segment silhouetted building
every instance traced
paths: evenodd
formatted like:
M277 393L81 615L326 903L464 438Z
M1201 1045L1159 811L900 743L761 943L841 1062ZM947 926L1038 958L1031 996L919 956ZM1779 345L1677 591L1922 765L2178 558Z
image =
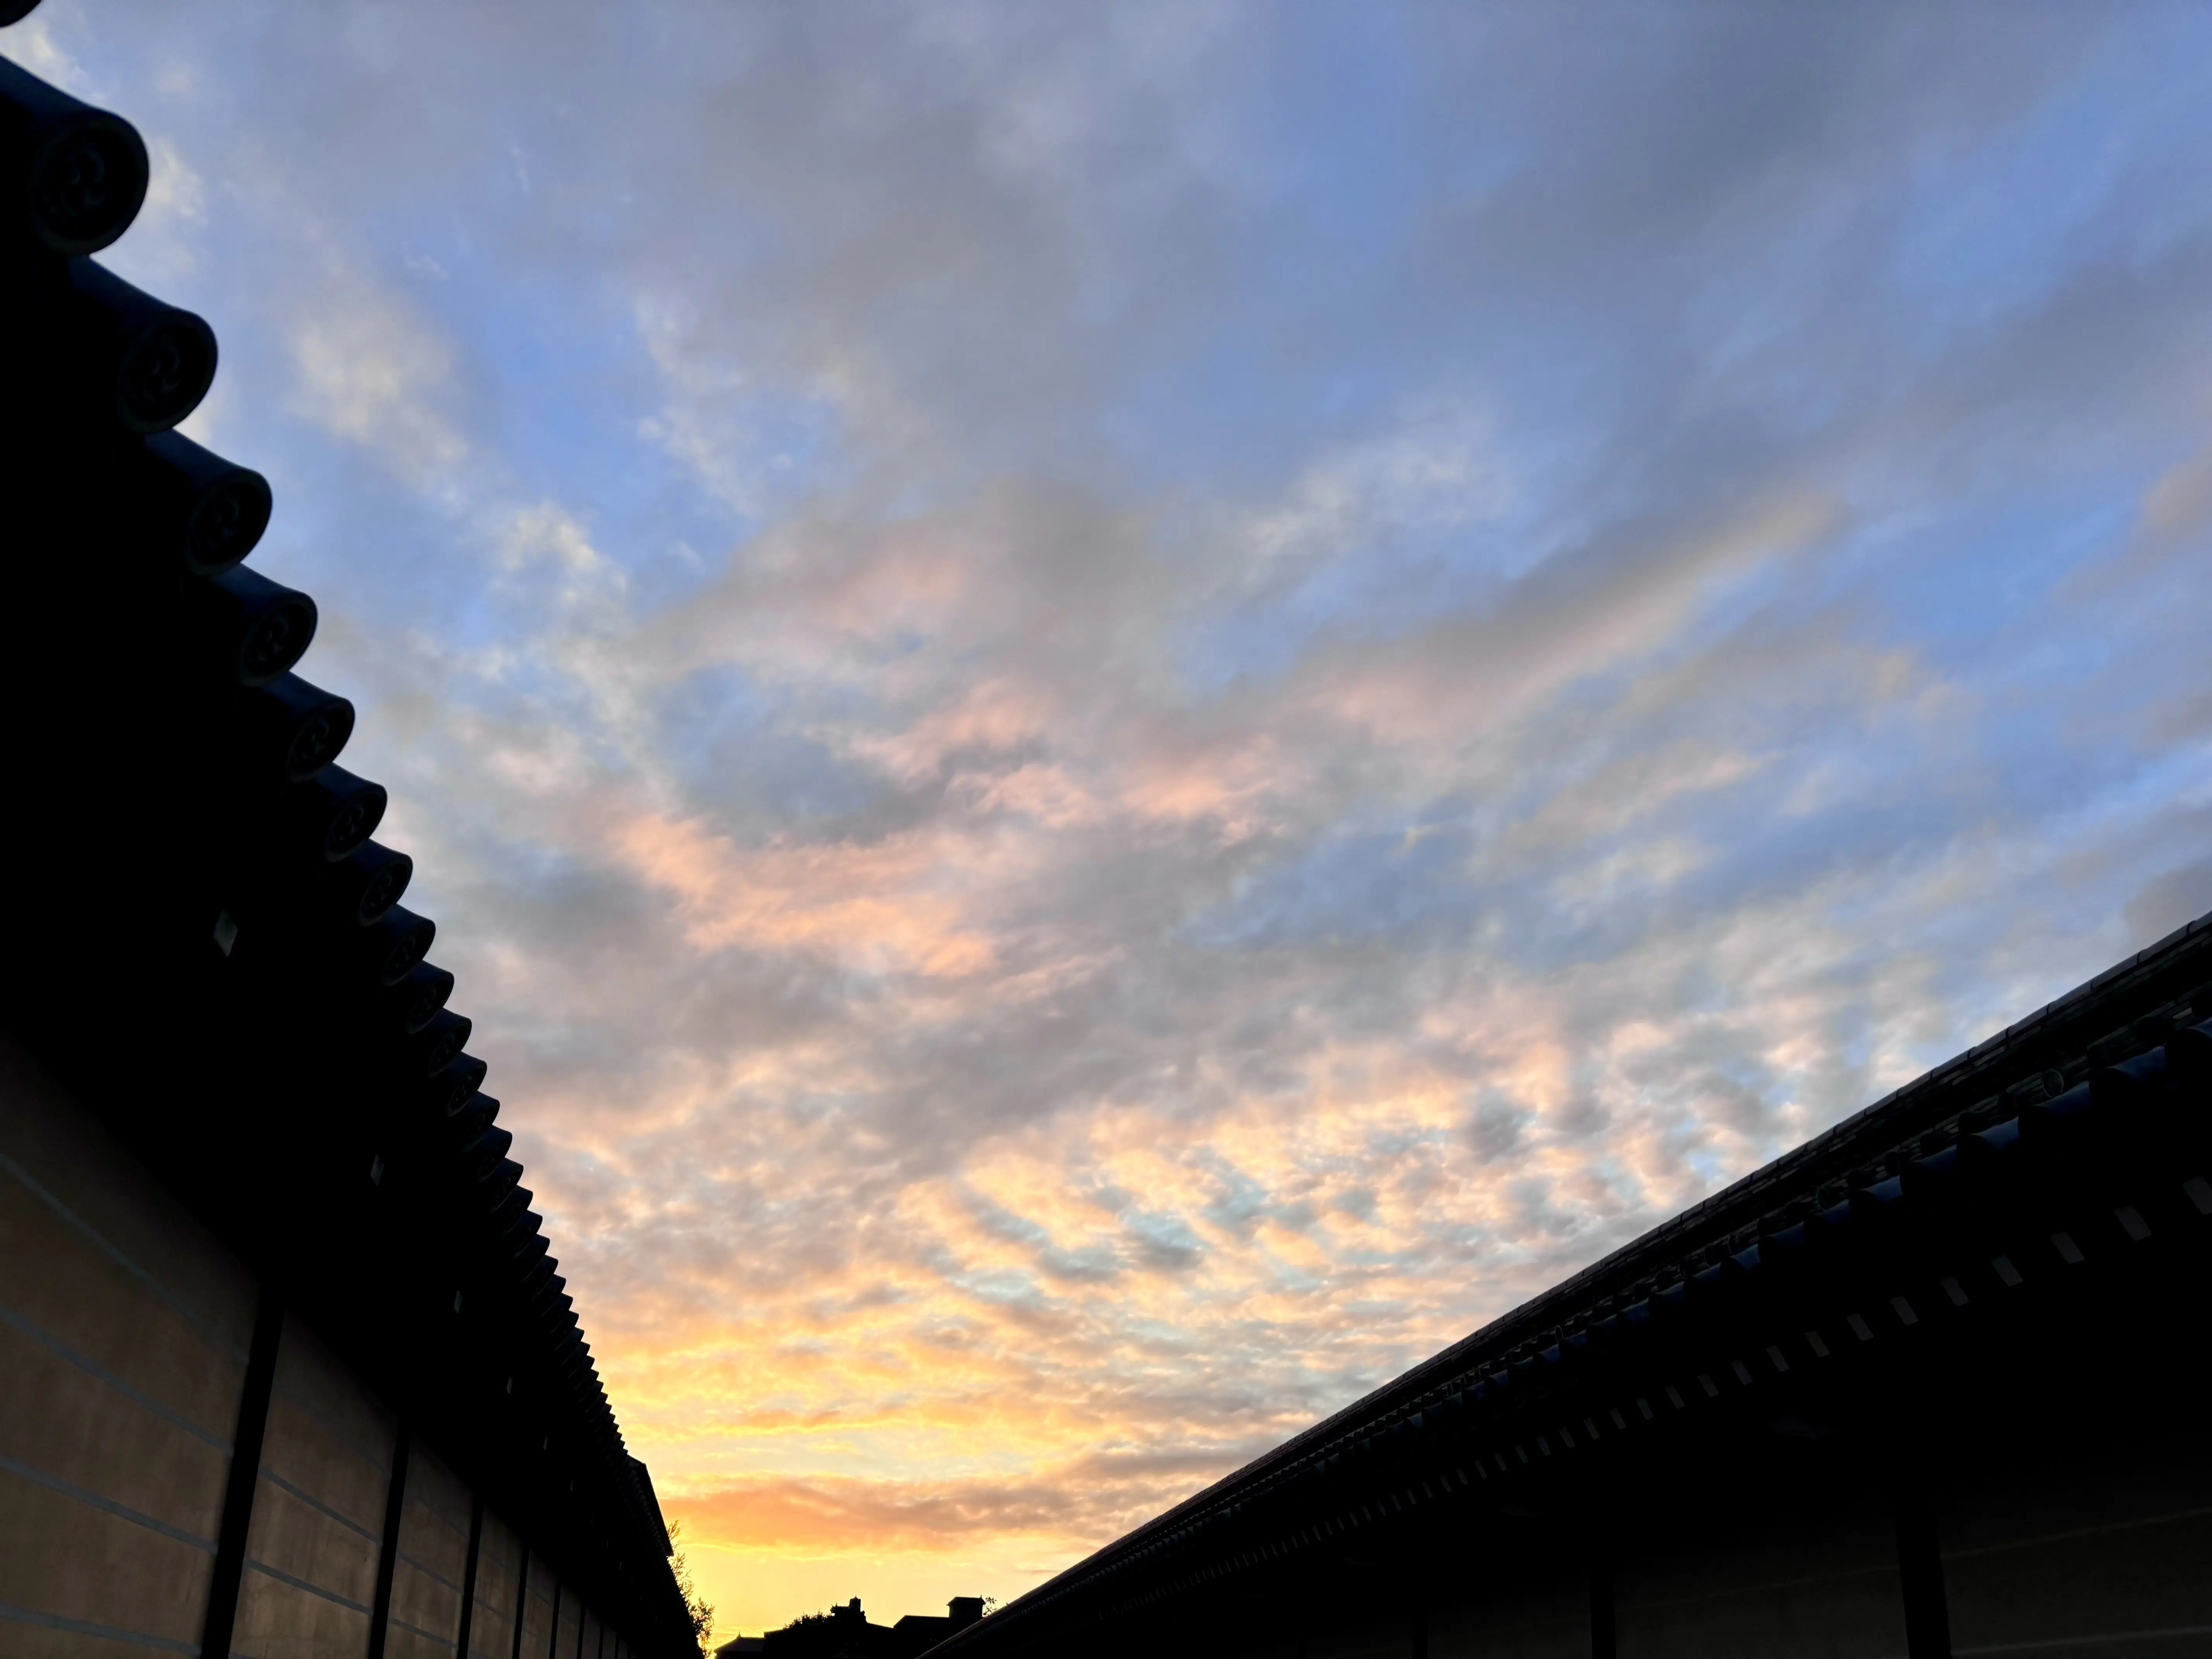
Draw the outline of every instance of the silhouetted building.
M892 1635L904 1644L896 1650L901 1657L921 1655L956 1632L980 1620L983 1614L983 1597L957 1597L950 1600L947 1615L904 1615L892 1627Z
M945 1659L1146 1654L1249 1659L1516 1659L2212 1652L2212 1448L2204 1408L2212 1204L2212 916L2173 934L1510 1313L945 1642Z
M246 567L272 506L267 481L173 433L212 383L216 342L206 322L124 283L88 258L124 233L147 191L146 149L133 130L0 60L0 302L10 348L0 417L10 595L0 612L9 807L0 828L11 894L0 1067L0 1653L366 1655L370 1659L666 1659L696 1651L650 1478L625 1449L469 1038L470 1021L446 1006L453 977L427 962L434 924L402 907L412 860L374 841L386 791L337 765L355 710L292 672L316 630L315 603Z
M833 1607L825 1613L804 1616L781 1629L766 1633L763 1650L773 1659L883 1659L891 1632L866 1620L859 1597Z
M981 1597L957 1597L949 1603L947 1615L905 1615L889 1628L867 1620L859 1597L821 1614L809 1615L763 1638L769 1659L915 1659L982 1617L983 1601Z

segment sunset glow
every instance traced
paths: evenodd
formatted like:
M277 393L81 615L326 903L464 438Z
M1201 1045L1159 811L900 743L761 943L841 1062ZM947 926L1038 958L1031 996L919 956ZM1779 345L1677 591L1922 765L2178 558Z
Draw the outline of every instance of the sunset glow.
M2201 8L1623 7L1575 27L1546 5L296 6L48 0L11 47L33 69L138 121L155 155L155 194L113 264L215 324L222 376L189 431L271 477L277 513L256 568L317 594L324 630L301 672L360 705L349 766L392 791L382 839L406 850L607 1388L728 1638L858 1595L884 1620L969 1595L1010 1598L1320 1416L2212 903L2212 707L2204 671L2212 461L2212 15Z

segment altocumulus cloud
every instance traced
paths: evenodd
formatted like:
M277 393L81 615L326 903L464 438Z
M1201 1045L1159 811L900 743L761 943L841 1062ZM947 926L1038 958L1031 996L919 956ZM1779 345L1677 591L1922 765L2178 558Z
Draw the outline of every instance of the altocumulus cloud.
M2200 9L1623 7L1598 27L1540 6L294 7L51 0L9 49L145 125L163 183L116 262L216 321L226 368L198 430L279 481L264 568L319 593L331 620L308 669L364 705L356 765L385 781L611 1386L732 1630L860 1592L904 1611L961 1591L1009 1594L1577 1265L2212 902L2203 568L2212 502L2212 26Z

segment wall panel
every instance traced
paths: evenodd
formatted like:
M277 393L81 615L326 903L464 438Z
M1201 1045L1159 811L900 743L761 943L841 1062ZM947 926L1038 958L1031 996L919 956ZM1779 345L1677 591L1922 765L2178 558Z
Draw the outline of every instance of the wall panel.
M386 1651L388 1659L452 1659L457 1650L471 1502L467 1488L428 1447L416 1440L410 1449L396 1559Z
M1723 1522L1689 1521L1676 1528L1655 1528L1628 1551L1614 1578L1619 1659L1719 1659L1789 1653L1795 1659L1868 1659L1905 1654L1905 1634L1893 1523L1885 1506L1867 1499L1853 1498L1790 1513L1755 1513L1757 1504Z
M1307 1644L1308 1659L1414 1659L1416 1628L1410 1614L1395 1611L1367 1621L1316 1632Z
M1591 1649L1588 1585L1583 1574L1553 1565L1517 1566L1509 1572L1482 1573L1488 1583L1464 1597L1445 1601L1431 1616L1429 1630L1428 1659L1587 1659Z
M171 1652L198 1646L202 1629L257 1293L249 1277L114 1139L9 1038L0 1037L0 1652L62 1656Z
M2147 1447L2117 1439L2089 1462L2041 1449L2008 1480L1975 1483L1951 1504L1942 1524L1943 1566L1955 1654L2033 1650L2052 1659L2101 1659L2101 1656L2212 1655L2212 1462L2202 1443Z
M397 1425L378 1401L296 1321L287 1321L278 1360L240 1594L236 1648L251 1659L349 1659L366 1653Z
M476 1583L476 1608L471 1626L470 1659L514 1659L514 1624L524 1549L517 1534L496 1512L487 1507L483 1515Z
M553 1659L555 1612L560 1596L556 1574L551 1564L543 1556L533 1553L529 1560L527 1594L526 1597L521 1649L522 1659Z
M560 1599L557 1629L555 1633L553 1652L554 1659L576 1659L580 1650L582 1607L575 1594L571 1590L563 1593Z

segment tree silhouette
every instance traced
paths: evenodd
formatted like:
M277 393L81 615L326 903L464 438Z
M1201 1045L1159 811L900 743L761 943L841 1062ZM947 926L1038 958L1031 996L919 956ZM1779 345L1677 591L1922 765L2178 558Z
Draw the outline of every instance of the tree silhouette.
M696 1644L703 1659L713 1626L714 1610L696 1586L681 1545L682 1522L671 1522L667 1534L674 1547L669 1561L688 1613Z

